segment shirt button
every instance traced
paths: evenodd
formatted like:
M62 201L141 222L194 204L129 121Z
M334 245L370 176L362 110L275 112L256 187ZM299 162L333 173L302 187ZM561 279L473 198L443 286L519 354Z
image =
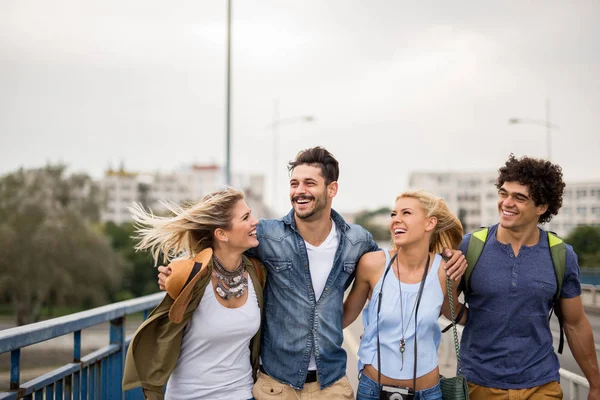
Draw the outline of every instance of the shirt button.
M510 257L513 258L515 256L512 254L510 254Z

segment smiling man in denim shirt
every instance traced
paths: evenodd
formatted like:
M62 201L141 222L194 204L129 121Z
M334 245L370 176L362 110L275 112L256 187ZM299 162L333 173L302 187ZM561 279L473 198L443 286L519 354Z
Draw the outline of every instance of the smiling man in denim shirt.
M353 392L346 374L346 354L341 345L343 341L342 324L344 291L351 281L357 261L364 253L378 249L370 233L359 226L347 224L341 216L331 208L332 199L337 195L339 168L336 159L324 148L317 147L300 152L294 161L290 163L290 198L293 208L283 219L261 221L256 232L261 246L250 254L262 260L268 270L268 281L265 291L265 311L263 316L261 357L262 367L252 395L257 399L267 399L272 395L284 394L284 398L294 398L296 390L319 392L323 398L353 398Z
M261 220L257 228L257 237L260 244L248 254L261 260L268 270L262 326L261 369L252 394L258 400L273 398L284 399L298 399L310 392L310 399L352 399L354 394L346 374L346 353L342 346L343 338L342 325L344 292L353 280L355 267L362 254L379 249L370 233L360 226L346 223L339 213L332 209L332 201L338 189L339 164L331 153L322 147L315 147L300 152L289 165L290 177L290 199L293 209L281 219ZM448 272L453 277L467 269L461 252L455 251L449 264ZM160 267L160 281L164 282L168 269Z

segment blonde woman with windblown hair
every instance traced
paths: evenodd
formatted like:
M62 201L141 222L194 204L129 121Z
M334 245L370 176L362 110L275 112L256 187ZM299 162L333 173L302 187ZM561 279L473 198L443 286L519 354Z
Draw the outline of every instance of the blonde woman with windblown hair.
M364 333L358 350L360 378L357 394L357 400L380 398L380 384L390 392L414 392L414 399L441 399L437 354L441 333L438 323L440 312L450 319L444 261L439 253L445 248L457 248L462 239L463 229L457 217L451 213L444 201L423 190L406 191L398 196L391 212L390 228L393 250L365 254L359 261L355 282L344 305L344 328L353 322L363 308L366 300L371 300L363 312ZM415 369L415 336L417 343L417 364ZM455 300L458 282L452 283ZM383 398L389 398L390 394L382 393Z
M163 261L169 261L172 272L166 283L167 295L137 330L128 349L123 384L125 390L140 386L148 399L250 399L258 365L261 314L265 276L264 265L243 255L244 251L257 246L256 227L258 222L245 202L243 192L228 188L205 196L199 203L187 208L169 205L172 217L159 217L147 212L138 204L131 210L137 226L137 250L151 250L156 264L162 253ZM165 383L167 387L163 397Z

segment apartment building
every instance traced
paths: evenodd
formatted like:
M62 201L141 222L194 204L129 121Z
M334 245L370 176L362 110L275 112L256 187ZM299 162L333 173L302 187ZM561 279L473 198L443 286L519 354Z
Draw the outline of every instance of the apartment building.
M409 187L414 188L421 188L443 198L449 207L463 222L465 231L468 232L483 226L492 224L498 221L497 206L497 191L494 185L497 175L496 171L482 172L412 172L409 178Z
M106 171L104 178L100 181L100 185L104 191L106 196L105 200L106 202L101 214L101 219L103 222L108 221L112 221L116 223L120 223L131 220L130 214L128 208L134 202L139 202L146 203L147 190L140 181L140 176L135 173L125 171L122 169L116 171L112 170Z
M472 231L481 226L487 226L498 222L497 203L497 190L495 186L497 171L484 171L482 172L412 172L409 178L409 187L414 188L423 188L445 199L450 209L464 222L466 232ZM564 237L568 235L575 227L585 225L600 226L600 181L592 182L567 182L562 206L558 215L554 217L550 223L542 225L543 229L551 230Z
M592 182L567 182L563 199L563 205L560 210L558 215L551 220L552 230L563 236L578 226L587 225L596 226L600 226L600 181Z
M122 168L118 170L107 170L100 183L106 194L106 203L101 215L102 221L109 221L120 223L131 221L131 216L128 208L135 202L140 203L157 213L167 211L161 202L168 201L177 203L197 201L207 194L225 186L225 172L223 167L212 165L193 165L174 172L138 173L126 171ZM254 214L258 218L270 216L270 211L265 205L263 200L264 184L264 175L232 174L232 186L241 189L245 192L247 202L252 209Z

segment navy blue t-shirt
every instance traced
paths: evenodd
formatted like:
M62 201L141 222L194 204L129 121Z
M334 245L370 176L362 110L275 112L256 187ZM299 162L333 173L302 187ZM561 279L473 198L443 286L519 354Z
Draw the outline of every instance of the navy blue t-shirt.
M490 228L484 249L470 278L469 317L461 338L461 354L462 370L468 381L482 386L503 389L517 389L530 388L559 380L559 363L553 347L553 341L548 318L557 288L556 278L546 232L540 229L540 240L535 246L523 246L515 258L511 245L498 242L496 238L497 224ZM566 270L560 297L571 298L581 295L577 257L571 246L567 245ZM467 234L463 240L459 250L466 254L471 235Z

